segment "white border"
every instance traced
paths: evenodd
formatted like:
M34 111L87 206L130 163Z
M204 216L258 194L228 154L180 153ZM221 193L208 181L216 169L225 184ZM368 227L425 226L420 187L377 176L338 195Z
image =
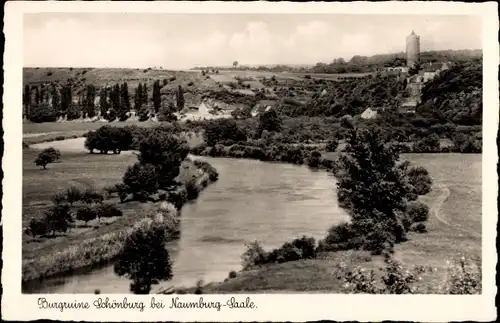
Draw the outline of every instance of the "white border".
M496 141L499 101L497 73L498 69L499 53L497 38L498 29L497 2L481 3L405 2L304 3L230 2L65 2L53 1L37 2L6 2L4 22L5 45L4 60L4 142L5 152L3 158L4 181L3 212L3 230L4 238L2 283L3 287L2 312L4 319L15 320L53 319L62 320L109 321L281 321L304 321L329 319L367 321L404 320L434 322L471 320L478 321L490 321L496 318L494 299L496 294L495 269L497 258L495 245L497 212ZM405 295L391 296L380 295L370 296L360 295L310 294L251 295L252 300L258 305L258 309L250 310L170 310L154 311L100 310L94 309L75 311L39 310L37 306L38 295L21 295L21 207L22 185L22 130L21 109L23 14L30 12L112 12L173 13L323 13L382 14L419 14L478 15L483 18L484 87L483 102L483 233L483 295L473 296ZM68 295L55 294L46 296L53 301L88 300L91 304L97 295ZM208 300L226 300L232 295L203 295ZM155 297L170 305L171 294ZM197 300L197 296L181 295L184 301ZM142 297L127 294L128 300L136 300ZM120 295L108 295L112 299L121 299Z

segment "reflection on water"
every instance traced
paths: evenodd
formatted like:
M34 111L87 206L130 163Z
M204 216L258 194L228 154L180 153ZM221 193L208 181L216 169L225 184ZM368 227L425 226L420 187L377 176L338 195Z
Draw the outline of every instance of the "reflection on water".
M181 233L180 239L169 243L168 247L173 263L174 279L154 288L173 286L192 286L199 280L207 282L224 280L231 270L239 270L241 265L241 255L244 251L245 243L259 239L265 248L275 248L288 241L301 235L313 236L318 239L324 237L327 230L334 223L346 218L345 214L337 207L333 178L325 172L314 172L305 167L284 164L266 163L251 160L205 158L220 172L219 180L203 191L195 202L186 204L182 210ZM45 280L41 283L25 286L25 292L48 293L93 293L97 288L103 293L128 293L130 280L114 275L112 264L96 269L76 272L69 276Z

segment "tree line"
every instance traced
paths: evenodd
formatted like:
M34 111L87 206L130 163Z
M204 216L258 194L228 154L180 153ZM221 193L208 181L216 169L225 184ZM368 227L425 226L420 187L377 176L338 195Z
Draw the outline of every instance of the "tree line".
M136 111L140 121L144 121L155 115L160 115L166 120L172 120L172 114L183 109L185 104L183 88L179 85L176 94L175 104L161 93L161 87L167 84L165 79L162 86L159 80L153 82L152 93L148 93L148 83L139 83L132 97L127 82L106 86L99 88L89 83L83 88L79 88L70 78L65 84L61 85L55 83L36 85L25 85L23 92L23 104L24 116L29 120L36 123L45 122L53 122L62 117L71 120L83 118L93 118L98 115L109 121L119 120L124 121L128 119L132 108Z

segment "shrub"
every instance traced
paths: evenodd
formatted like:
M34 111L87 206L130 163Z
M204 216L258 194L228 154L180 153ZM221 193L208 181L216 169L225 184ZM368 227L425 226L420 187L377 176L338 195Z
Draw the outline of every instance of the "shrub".
M73 223L73 219L70 212L69 205L65 204L60 204L52 207L52 208L45 212L45 220L47 224L47 230L51 232L53 236L57 232L66 232L70 227L71 223Z
M96 208L97 215L99 218L122 217L123 213L120 209L113 205L111 205L103 204Z
M327 143L325 149L328 152L335 152L339 145L339 141L337 139L333 138L334 139L330 139Z
M321 241L321 245L320 249L329 250L329 251L344 250L353 248L352 241L356 236L356 232L349 223L345 222L341 222L340 224L334 225L329 229L326 237Z
M199 159L194 161L194 165L199 168L201 169L209 175L210 182L211 181L217 181L219 175L215 167L214 167L209 163L205 161Z
M425 195L431 191L432 185L432 180L428 172L425 168L419 166L417 167L412 167L408 169L407 173L408 179L410 183L414 189L414 193L418 195Z
M180 210L184 204L188 201L188 193L187 189L184 187L169 193L166 200L174 205L177 210Z
M237 272L233 270L234 271L230 271L228 276L231 280L232 279L237 277Z
M243 270L248 270L261 265L265 263L267 258L267 254L262 247L258 241L253 242L245 245L246 249L242 256L242 262Z
M135 198L137 198L142 201L144 201L151 194L155 192L159 188L158 179L158 175L156 167L150 164L145 164L137 163L132 166L129 166L123 177L123 182L129 189L133 193Z
M445 283L444 288L444 292L448 294L477 294L481 293L481 283L482 279L481 272L481 265L475 265L466 260L463 256L458 263L452 263L448 270L448 277Z
M77 220L84 221L86 225L87 225L89 221L95 220L98 216L98 215L95 209L87 207L83 208L82 208L77 211L76 218Z
M186 182L185 186L187 194L187 199L190 200L196 199L198 197L200 190L200 188L197 183L197 179L193 177L194 178L192 178Z
M52 198L53 203L57 205L58 204L64 203L67 202L67 197L66 192L57 192Z
M63 194L65 195L65 199L70 205L83 199L84 197L84 193L76 187L72 186L71 185Z
M40 104L34 104L36 105L30 107L30 111L28 117L30 121L35 123L50 122L55 122L57 119L57 114L54 108L50 105L46 103L42 103Z
M409 217L410 218L412 223L420 222L424 222L428 220L429 216L429 208L426 204L419 202L413 202L408 204L407 208L407 212Z
M313 151L311 154L310 158L308 160L308 166L311 167L316 168L320 166L321 160L321 153L317 151Z
M427 228L426 228L425 224L420 222L421 223L415 223L411 225L410 230L411 231L419 233L425 233L427 232Z
M88 188L82 193L81 198L81 200L85 203L89 204L92 203L103 203L104 199L104 197L102 193L98 192L93 189L89 188Z

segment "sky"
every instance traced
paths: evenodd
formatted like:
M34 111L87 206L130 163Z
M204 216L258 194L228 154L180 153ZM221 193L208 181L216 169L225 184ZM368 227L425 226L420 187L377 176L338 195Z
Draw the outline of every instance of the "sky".
M184 69L196 66L230 66L235 60L244 65L277 64L314 64L318 62L330 62L336 58L350 59L354 55L372 55L405 51L405 38L413 29L421 38L421 51L448 49L482 49L482 27L480 18L472 16L440 15L372 15L318 14L166 14L136 13L30 13L24 15L23 29L24 67L114 67L133 68L160 67L174 69Z

